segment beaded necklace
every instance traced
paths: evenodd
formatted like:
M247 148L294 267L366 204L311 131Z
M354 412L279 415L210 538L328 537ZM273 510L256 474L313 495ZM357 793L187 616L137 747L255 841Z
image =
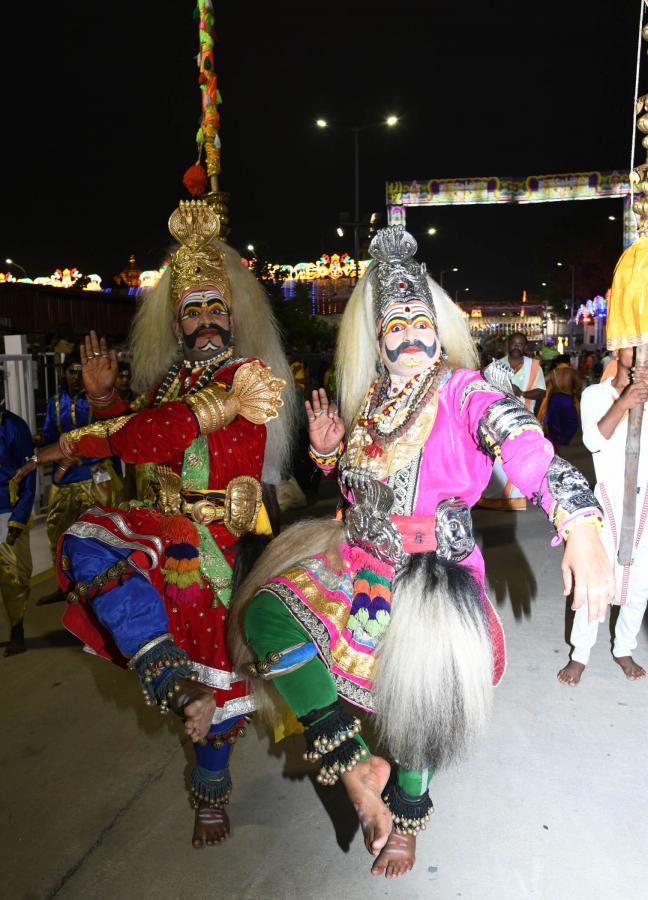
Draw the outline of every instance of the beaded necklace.
M363 450L370 457L382 455L385 448L390 446L404 434L416 421L423 410L437 390L440 377L444 371L443 367L437 364L424 372L414 376L392 400L388 402L388 393L390 381L388 372L376 379L370 388L364 410L358 420L358 424L366 429L373 442ZM407 411L403 420L397 427L390 425L405 407Z
M184 365L184 361L178 361L172 365L157 391L153 403L154 407L159 406L162 402L166 402L179 392L180 383L179 374ZM187 391L187 395L199 392L209 384L218 368L233 356L233 347L227 347L222 353L214 357L204 366L202 373L193 386Z

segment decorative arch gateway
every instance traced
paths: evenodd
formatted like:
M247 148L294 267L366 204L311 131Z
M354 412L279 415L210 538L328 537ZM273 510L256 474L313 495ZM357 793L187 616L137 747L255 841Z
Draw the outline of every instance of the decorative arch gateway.
M440 179L386 182L388 225L406 225L406 211L408 207L429 207L453 205L498 204L525 204L600 199L620 198L624 200L623 223L623 243L626 248L637 238L636 224L630 201L630 182L627 174L616 171L601 172L587 172L524 177Z

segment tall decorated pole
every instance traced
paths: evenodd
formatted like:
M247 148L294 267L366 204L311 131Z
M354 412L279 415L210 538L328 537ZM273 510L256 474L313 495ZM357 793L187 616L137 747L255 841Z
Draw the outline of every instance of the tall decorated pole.
M610 295L607 330L607 345L609 349L635 348L634 361L636 366L648 363L648 93L636 99L637 128L643 136L642 145L646 152L646 160L634 168L630 176L631 185L638 195L632 207L637 217L638 239L623 253L616 266ZM621 566L631 566L634 551L638 470L641 432L644 410L643 404L630 409L626 447L623 511L619 542L618 561ZM640 26L643 40L648 42L648 25ZM648 0L641 0L641 24Z
M197 153L197 162L188 169L183 178L183 183L192 196L202 196L214 209L219 216L221 223L219 237L225 239L229 231L228 222L228 194L219 190L218 176L221 172L221 144L219 134L220 120L218 108L221 102L214 62L214 51L215 37L213 8L211 0L197 0L195 16L198 23L199 41L199 51L197 59L199 74L198 81L201 94L201 121L196 135Z

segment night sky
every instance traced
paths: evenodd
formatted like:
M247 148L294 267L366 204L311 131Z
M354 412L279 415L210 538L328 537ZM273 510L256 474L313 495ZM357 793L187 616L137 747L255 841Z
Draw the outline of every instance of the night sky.
M261 3L214 1L218 41L214 54L222 97L223 189L231 192L232 244L242 250L251 241L276 261L314 260L322 253L353 249L352 235L340 240L335 233L341 212L353 210L353 141L349 126L377 123L392 112L401 118L397 128L372 127L361 134L361 211L384 211L385 180L541 174L629 167L639 2L635 0L567 0L525 4L521 2ZM65 265L101 274L107 284L133 251L143 269L160 265L168 242L167 218L185 192L180 179L194 158L200 103L195 62L197 35L191 0L23 5L4 20L2 61L4 178L0 255L13 257L35 277ZM557 285L555 260L598 259L601 291L621 245L621 201L598 201L540 206L411 210L408 221L432 273L458 265L460 272L445 279L449 291L491 298L518 297L524 287L533 294L543 279ZM320 114L332 123L327 133L313 126ZM423 236L430 224L439 230L434 239Z

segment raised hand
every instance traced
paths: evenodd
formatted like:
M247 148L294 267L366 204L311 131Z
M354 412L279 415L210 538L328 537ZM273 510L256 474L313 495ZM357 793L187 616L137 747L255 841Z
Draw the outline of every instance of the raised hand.
M309 437L312 447L319 453L324 455L333 453L337 448L345 433L344 423L338 414L337 405L329 402L326 391L321 388L312 392L312 401L305 400L305 407L309 423Z
M114 350L109 351L104 337L99 340L95 331L91 331L84 339L80 346L80 354L84 387L90 399L95 398L104 398L112 392L118 372L117 354Z

